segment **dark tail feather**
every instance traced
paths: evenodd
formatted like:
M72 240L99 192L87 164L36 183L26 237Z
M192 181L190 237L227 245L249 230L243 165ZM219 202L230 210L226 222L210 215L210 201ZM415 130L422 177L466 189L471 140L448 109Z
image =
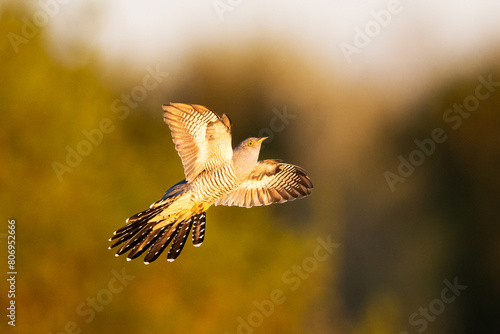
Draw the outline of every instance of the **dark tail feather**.
M123 244L116 253L117 256L125 253L138 245L140 246L134 251L134 255L147 245L147 243L151 243L153 238L155 237L155 233L150 234L155 225L159 223L158 221L150 222L150 220L160 213L171 204L172 201L164 201L163 205L158 205L159 202L153 204L151 208L137 214L127 219L127 224L116 231L110 239L110 242L116 240L114 244L108 248L110 249ZM147 239L146 243L143 242Z
M115 239L126 235L134 234L147 225L148 221L166 208L170 205L172 201L165 202L163 205L159 206L158 205L161 201L153 204L152 207L142 212L138 213L127 219L127 224L116 231L110 241Z
M155 224L148 224L138 232L133 234L129 234L129 240L124 244L120 247L116 254L121 255L127 252L134 247L144 240L153 229L154 225Z
M205 234L206 212L206 211L202 213L194 216L193 217L193 227L192 240L193 244L195 247L199 247L202 243L204 240Z
M162 233L149 250L144 259L144 263L148 264L156 260L170 243L176 234L175 235L176 229L171 225L164 231Z
M170 262L174 261L178 256L182 250L184 246L185 242L193 224L193 217L191 217L185 222L180 224L177 228L177 232L167 256L167 260Z
M147 226L148 222L149 221L144 221L140 223L139 223L134 226L134 228L130 228L129 230L119 233L121 234L116 234L112 236L109 240L110 241L116 240L114 244L110 247L109 246L110 249L115 247L128 240L133 236L136 234L145 227ZM120 238L117 240L115 239Z
M162 221L149 221L154 218L171 204L174 200L170 198L153 204L151 208L135 215L129 218L126 225L116 231L110 241L116 241L110 248L121 245L116 254L118 256L128 252L127 260L131 260L137 258L149 248L144 260L146 264L155 261L172 241L172 244L167 256L168 261L174 261L181 252L191 229L193 229L193 234L192 238L194 246L199 246L204 241L205 229L206 212L195 215L184 221L178 221L162 227L155 230L154 227Z
M130 252L127 257L127 260L131 260L136 258L139 256L151 246L163 233L167 228L171 227L171 225L168 225L156 230L151 231L142 241L142 242L135 245Z

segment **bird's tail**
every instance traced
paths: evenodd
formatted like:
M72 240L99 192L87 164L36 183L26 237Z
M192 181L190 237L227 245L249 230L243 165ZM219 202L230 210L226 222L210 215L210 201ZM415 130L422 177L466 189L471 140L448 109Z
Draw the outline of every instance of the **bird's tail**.
M205 229L206 211L192 215L185 215L186 210L182 210L183 214L177 214L175 207L182 206L178 204L183 201L183 195L177 195L165 198L155 203L148 209L134 215L127 220L127 224L116 231L109 241L116 241L110 248L121 245L116 254L118 256L130 251L127 257L127 260L135 259L147 250L148 251L143 261L147 264L157 259L172 241L167 257L168 261L174 261L182 250L191 229L193 230L192 237L193 246L200 246L204 239Z

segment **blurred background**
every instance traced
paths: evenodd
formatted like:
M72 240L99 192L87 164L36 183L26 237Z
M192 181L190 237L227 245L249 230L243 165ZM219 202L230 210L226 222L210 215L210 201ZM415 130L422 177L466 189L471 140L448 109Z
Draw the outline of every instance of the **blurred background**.
M22 2L4 1L0 6L0 104L3 117L0 146L0 209L4 222L0 237L6 260L7 221L15 218L17 255L16 327L7 326L5 314L1 326L15 333L391 333L495 333L500 327L500 172L500 4L496 1L295 1L194 1L190 2L43 0ZM199 249L188 243L175 263L168 263L164 255L146 267L140 259L130 262L107 249L112 232L123 225L126 218L147 208L173 184L184 178L181 163L162 118L161 104L171 102L197 103L232 117L234 146L249 136L269 136L260 158L279 158L306 168L315 186L312 196L292 203L254 208L212 207L208 213L206 241ZM8 285L4 279L0 301L6 314Z

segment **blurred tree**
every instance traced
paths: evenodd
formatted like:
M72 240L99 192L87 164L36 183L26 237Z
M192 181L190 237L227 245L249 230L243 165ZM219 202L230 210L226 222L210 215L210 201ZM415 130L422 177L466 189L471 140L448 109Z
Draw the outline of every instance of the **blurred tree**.
M367 148L366 157L373 162L368 167L355 170L356 184L347 184L346 243L340 281L347 314L363 333L385 332L468 333L490 333L499 327L498 286L499 278L499 212L496 207L499 200L500 180L496 168L499 157L500 123L497 110L500 104L500 89L494 89L484 101L473 97L484 81L474 75L458 80L451 79L447 86L424 97L414 106L409 105L400 118L381 126L380 139ZM441 292L448 286L443 281L454 282L467 287L456 300L440 309ZM385 177L388 171L402 177L405 181L393 183L393 189ZM468 103L465 115L474 108L466 118L457 112L452 113L454 106ZM480 74L483 79L500 77L497 70ZM431 138L434 129L442 129L438 142ZM366 184L378 184L377 190L366 191ZM381 317L393 326L385 327L378 322ZM484 86L480 92L486 93ZM451 115L456 117L450 122Z
M136 72L113 82L110 77L99 77L99 61L91 57L75 66L68 67L52 54L46 41L47 28L40 28L40 32L17 50L13 50L8 39L0 41L2 78L10 84L0 86L5 129L1 134L0 153L5 159L0 176L0 210L17 221L18 233L19 309L18 333L61 332L68 328L78 330L138 333L164 330L215 333L236 331L240 317L245 320L258 310L256 304L269 299L273 290L283 290L287 302L274 308L271 316L263 316L262 329L277 328L292 333L300 333L310 306L321 297L322 269L301 284L306 287L296 291L281 277L315 250L317 234L296 233L289 225L315 226L313 214L278 216L269 208L260 208L250 211L240 208L215 209L208 217L207 239L202 248L187 247L182 257L174 265L161 262L147 267L140 263L125 263L107 250L109 236L125 219L159 198L168 187L183 178L182 166L171 142L168 129L161 120L161 103L176 101L205 104L219 113L228 112L233 118L236 141L269 124L273 108L283 106L283 99L269 100L270 92L260 88L270 77L256 81L257 62L263 63L262 57L254 56L253 61L234 64L232 70L243 68L237 78L238 85L226 75L227 65L223 60L209 64L205 59L193 65L192 77L180 82L164 82L126 115L116 112L115 103L143 82L145 72ZM0 32L4 37L11 31L22 31L23 17L30 18L30 10L3 8ZM116 274L124 271L132 278L125 288L101 302ZM286 154L277 154L283 146L277 136L265 158L278 157L289 160ZM293 155L298 164L303 150L295 150ZM291 138L292 128L279 134ZM265 61L276 63L280 59L274 56ZM306 212L309 204L297 202ZM283 210L297 211L292 204ZM22 319L21 314L30 314L30 320ZM201 71L210 66L212 73ZM219 96L234 97L224 101ZM152 104L158 109L147 111ZM179 87L169 91L163 87ZM301 124L289 124L295 129ZM77 48L89 46L72 45Z

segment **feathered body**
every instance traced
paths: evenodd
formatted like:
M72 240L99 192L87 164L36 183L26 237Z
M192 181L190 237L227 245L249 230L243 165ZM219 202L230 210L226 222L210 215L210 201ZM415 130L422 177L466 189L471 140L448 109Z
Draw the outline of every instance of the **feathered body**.
M169 125L176 148L183 162L186 178L170 188L160 200L152 204L150 208L127 219L127 224L116 231L111 239L116 241L110 248L123 244L117 251L117 256L129 252L127 259L132 260L148 250L144 259L145 263L153 262L172 242L167 258L170 262L175 260L181 251L191 230L193 245L200 246L204 239L205 232L206 210L213 205L234 205L246 207L284 202L309 195L313 184L302 168L275 160L258 161L261 144L265 138L249 138L241 143L233 150L231 144L231 122L225 114L221 117L202 106L173 103L163 106L165 122Z

